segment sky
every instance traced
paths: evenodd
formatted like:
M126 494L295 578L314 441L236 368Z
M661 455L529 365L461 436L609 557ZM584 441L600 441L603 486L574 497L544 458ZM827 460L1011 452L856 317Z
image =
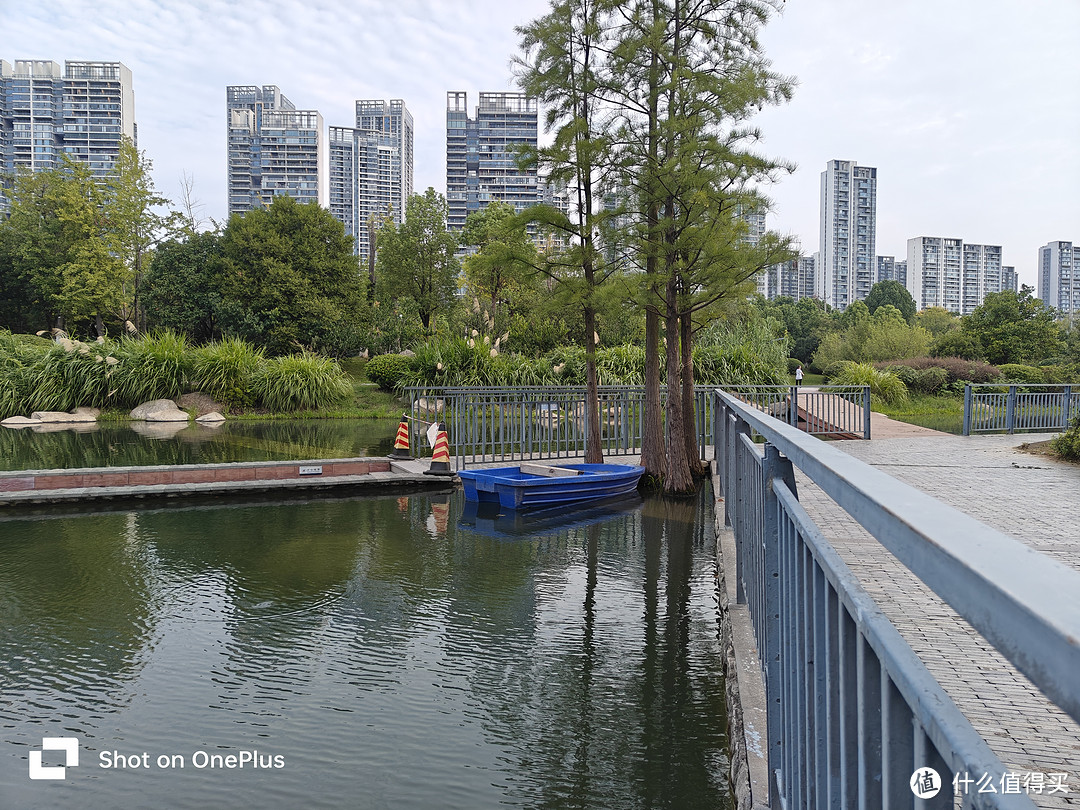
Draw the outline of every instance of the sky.
M1080 0L790 0L760 37L775 70L799 82L790 104L764 110L752 121L763 133L759 151L796 164L796 170L765 190L773 201L768 227L797 237L805 254L818 250L819 177L830 159L852 160L878 169L877 254L903 257L909 237L957 237L969 242L1003 245L1003 263L1016 266L1022 283L1034 285L1037 248L1052 240L1080 241ZM226 219L225 87L232 84L277 84L299 109L318 109L326 125L351 126L355 99L403 99L416 120L415 190L445 190L445 100L447 91L467 91L473 109L479 91L516 90L510 62L519 47L514 28L544 13L546 0L28 0L0 0L0 59L121 61L133 71L139 147L153 163L157 189L178 201L184 173L190 176L205 216Z

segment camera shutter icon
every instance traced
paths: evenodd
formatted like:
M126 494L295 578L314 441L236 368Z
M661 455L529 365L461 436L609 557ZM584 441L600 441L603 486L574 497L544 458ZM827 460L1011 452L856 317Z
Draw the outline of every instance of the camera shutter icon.
M42 741L42 751L33 750L29 754L29 777L34 780L65 779L66 775L66 767L79 766L78 739L73 737L45 737ZM65 751L65 764L61 766L43 766L42 761L43 751Z

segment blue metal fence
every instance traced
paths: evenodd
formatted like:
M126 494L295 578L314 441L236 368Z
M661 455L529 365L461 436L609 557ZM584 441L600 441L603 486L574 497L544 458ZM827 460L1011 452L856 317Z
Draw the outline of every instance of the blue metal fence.
M433 421L445 421L451 450L460 465L482 461L576 457L584 454L586 437L585 420L586 389L582 386L464 387L409 387L404 392L410 407L411 447L417 447L428 424ZM870 394L867 386L831 387L810 390L786 386L746 386L727 389L754 408L782 417L806 432L839 438L870 438ZM640 454L644 424L644 386L600 386L601 451L607 456ZM712 398L709 388L695 390L695 433L701 459L706 457L706 448L712 446Z
M965 388L963 435L979 432L1012 432L1025 430L1050 431L1065 430L1080 414L1080 385L1015 385L967 384Z
M1006 769L864 589L798 501L793 468L797 467L960 614L1074 720L1080 717L1080 574L1006 536L724 392L716 390L714 408L715 461L724 499L725 519L735 535L738 599L748 604L760 655L768 706L767 751L770 775L770 805L774 808L913 807L914 794L909 782L916 768L931 767L941 775L943 788L935 798L918 801L918 807L953 808L951 782L956 773L981 773L1000 780ZM1034 807L1027 795L971 793L964 796L964 807Z

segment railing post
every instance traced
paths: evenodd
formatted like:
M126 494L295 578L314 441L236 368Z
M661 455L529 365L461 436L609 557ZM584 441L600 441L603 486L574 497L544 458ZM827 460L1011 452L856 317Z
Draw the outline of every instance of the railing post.
M1013 434L1015 426L1015 410L1017 390L1017 386L1010 384L1006 402L1006 418L1007 434Z
M869 386L864 386L863 391L864 428L864 439L869 440L871 437L871 394Z
M963 425L962 432L964 436L970 436L972 428L973 412L973 393L971 383L965 384L964 400Z
M1063 386L1062 403L1062 430L1068 430L1070 423L1070 418L1072 387L1068 385Z
M780 602L781 598L779 533L780 525L779 504L772 485L777 479L785 484L792 494L796 494L794 471L790 460L782 456L772 443L765 443L762 470L763 513L762 518L763 565L765 618L764 625L765 645L761 652L764 665L767 708L767 753L770 807L780 808L780 792L776 774L781 768L783 749L782 742L783 734L781 697L782 693L780 627Z
M791 386L789 389L789 395L790 407L788 412L789 424L794 427L798 427L798 386Z

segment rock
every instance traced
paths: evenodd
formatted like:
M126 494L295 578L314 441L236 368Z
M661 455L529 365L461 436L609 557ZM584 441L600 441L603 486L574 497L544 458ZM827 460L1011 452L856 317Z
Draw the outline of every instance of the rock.
M150 423L165 422L188 422L190 417L188 413L177 408L171 410L165 409L150 412L145 416L145 421Z
M195 392L182 395L178 401L179 407L184 410L195 410L196 416L200 416L214 412L220 413L225 409L222 403L216 401L208 395L201 392Z
M33 426L42 424L41 420L20 416L14 416L0 421L0 425L11 428L19 428Z
M165 399L160 399L143 403L135 407L130 413L131 418L137 420L146 420L149 414L162 411L180 411L177 405L173 400ZM186 413L184 418L187 418Z
M197 417L196 421L200 423L220 423L225 421L225 417L221 413L214 411Z
M31 413L31 418L44 423L80 423L96 421L96 417L98 413L96 409L80 408L70 413L66 412L39 411Z
M407 357L411 358L416 356L415 352L408 349L406 349L400 352L400 356Z

